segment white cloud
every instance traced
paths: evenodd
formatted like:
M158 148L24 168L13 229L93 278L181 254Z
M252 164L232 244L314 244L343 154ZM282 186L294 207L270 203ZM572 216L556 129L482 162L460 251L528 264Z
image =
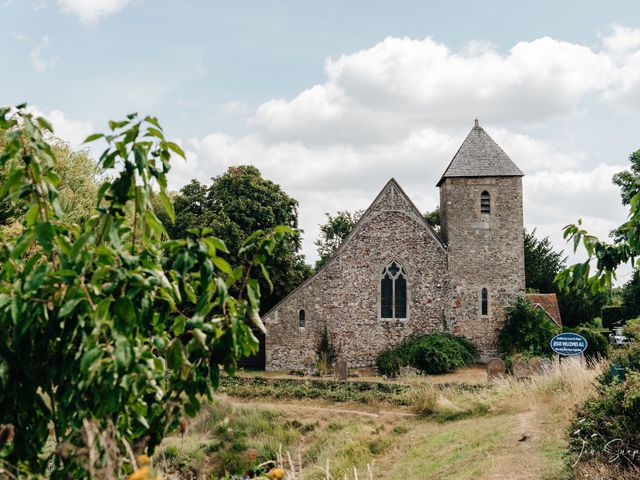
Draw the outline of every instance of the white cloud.
M265 177L275 181L300 202L300 225L305 231L303 247L309 259L316 258L313 242L319 233L318 224L324 221L324 213L346 209L353 210L366 208L389 178L395 176L421 211L432 210L439 202L439 194L435 185L464 138L464 134L452 134L433 128L413 130L398 141L373 145L306 145L301 142L268 142L255 134L236 137L217 132L189 142L187 150L188 161L175 160L170 176L170 188L178 189L192 178L207 182L233 165L252 164L258 167ZM527 174L525 178L525 219L530 227L538 226L541 233L551 236L558 248L565 248L561 235L561 227L582 217L595 227L596 233L605 235L625 218L622 207L611 210L611 205L619 205L619 194L610 181L611 176L623 167L600 165L593 169L581 170L588 152L553 146L542 140L500 129L486 128Z
M130 0L58 0L58 4L63 12L78 16L83 23L90 25L94 24L101 18L117 13L127 6Z
M548 37L516 44L507 54L502 54L489 44L474 41L458 53L430 38L422 40L389 37L371 48L326 61L327 82L309 88L290 100L274 99L258 107L253 124L264 134L276 139L303 138L307 141L366 141L371 138L393 138L418 125L453 125L477 116L494 123L517 122L541 122L556 116L577 113L585 95L606 89L612 65L611 59L585 46L555 40Z
M606 241L610 232L625 222L628 209L621 205L619 190L611 181L612 175L624 169L629 165L611 165L601 164L590 170L569 170L562 172L541 171L524 177L524 186L525 224L529 229L536 228L538 237L548 236L558 249L563 249L570 262L583 261L586 253L581 246L575 253L572 245L562 238L563 227L582 219L584 229ZM629 265L620 267L618 274L619 283L628 280Z
M566 42L546 37L518 43L505 52L486 42L471 41L457 52L432 39L387 38L370 48L325 61L326 81L310 87L289 99L272 99L259 106L251 118L248 133L238 137L218 131L187 143L188 162L175 162L170 176L172 188L178 188L194 177L206 182L232 165L253 164L300 202L300 225L305 231L303 246L309 260L316 258L314 242L325 212L366 208L388 179L395 176L421 210L430 210L440 202L436 183L478 115L488 132L526 173L524 181L525 225L552 239L557 248L567 248L560 229L582 217L587 227L602 237L625 220L625 209L620 206L619 193L609 179L624 166L598 163L598 146L589 145L588 132L573 131L571 138L544 135L556 123L587 116L594 105L616 108L620 105L640 111L640 30L614 25L595 47ZM240 102L231 102L222 109L229 117L247 114L248 107Z
M81 145L85 138L95 131L91 122L70 118L63 112L59 110L44 111L36 106L28 106L29 112L36 116L41 116L48 120L53 127L55 136L77 148Z
M50 43L49 37L46 34L37 45L31 49L30 60L32 66L37 72L41 73L51 69L55 66L59 58L60 57L47 57L46 52Z
M12 32L11 35L12 38L17 41L23 43L27 41L28 39L26 36L20 33L16 32Z

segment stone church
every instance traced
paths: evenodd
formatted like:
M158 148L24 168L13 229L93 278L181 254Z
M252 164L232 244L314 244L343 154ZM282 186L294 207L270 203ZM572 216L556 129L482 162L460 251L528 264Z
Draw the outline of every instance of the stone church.
M317 345L325 328L334 344L351 367L373 365L379 353L411 335L442 331L464 336L477 346L483 359L496 354L497 335L504 320L504 307L525 290L522 182L523 173L475 120L475 124L439 180L441 223L440 235L435 232L394 178L388 182L330 260L314 275L303 283L264 316L266 330L266 369L271 370L307 368L315 365Z

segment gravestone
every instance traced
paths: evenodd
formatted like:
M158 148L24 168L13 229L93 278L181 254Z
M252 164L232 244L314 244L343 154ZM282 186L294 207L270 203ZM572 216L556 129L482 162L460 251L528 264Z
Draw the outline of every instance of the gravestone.
M346 360L341 359L336 361L334 369L334 380L347 380L348 376L348 371L347 364Z
M487 377L489 382L490 382L496 379L503 378L505 374L505 364L503 360L499 358L494 358L487 363Z
M554 361L548 358L542 358L541 361L541 368L543 372L544 375L550 374L554 367Z
M529 366L526 360L517 359L512 362L512 371L514 376L518 379L527 379L530 375Z
M419 374L419 370L413 367L410 366L400 367L399 373L401 377L414 376L418 375Z
M531 357L528 362L529 372L533 375L543 375L547 373L546 371L544 359L540 357Z

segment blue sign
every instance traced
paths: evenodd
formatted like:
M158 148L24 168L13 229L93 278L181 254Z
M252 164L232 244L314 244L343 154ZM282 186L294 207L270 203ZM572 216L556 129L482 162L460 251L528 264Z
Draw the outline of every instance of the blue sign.
M580 335L575 333L567 332L556 335L551 341L550 345L553 351L558 354L566 356L571 356L581 354L586 350L588 343L586 339Z

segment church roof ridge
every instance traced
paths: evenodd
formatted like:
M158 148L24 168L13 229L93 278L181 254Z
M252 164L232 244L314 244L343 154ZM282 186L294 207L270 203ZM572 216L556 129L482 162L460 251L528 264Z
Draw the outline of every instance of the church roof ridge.
M419 222L425 227L438 246L447 255L447 248L440 237L426 220L417 207L402 188L396 179L392 176L385 184L373 201L353 227L350 233L346 236L333 254L325 264L297 287L268 310L262 317L265 318L284 304L299 291L312 282L325 270L333 263L345 247L363 226L366 222L368 217L373 213L375 207L392 185L408 204Z
M493 140L479 124L479 119L475 119L474 125L449 164L437 185L439 187L446 178L459 177L497 177L524 176L524 174L497 143Z

